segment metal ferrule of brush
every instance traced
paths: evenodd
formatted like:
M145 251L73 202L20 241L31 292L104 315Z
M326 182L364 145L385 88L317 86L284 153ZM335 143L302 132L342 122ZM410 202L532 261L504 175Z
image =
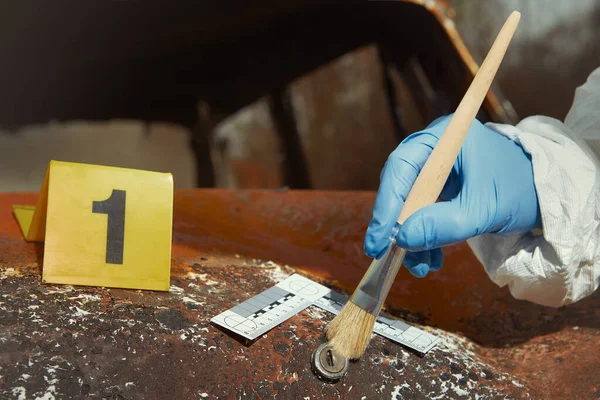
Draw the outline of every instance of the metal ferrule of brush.
M396 242L396 236L400 228L400 224L396 223L390 236L390 244L384 254L378 259L374 259L354 293L350 300L357 306L373 315L378 315L383 305L406 254L406 250L400 248Z

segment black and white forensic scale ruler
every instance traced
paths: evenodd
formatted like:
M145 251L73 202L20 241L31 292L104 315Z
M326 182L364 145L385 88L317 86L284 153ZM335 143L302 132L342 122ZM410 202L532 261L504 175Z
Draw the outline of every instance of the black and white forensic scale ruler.
M223 327L248 339L253 340L310 306L313 305L337 315L349 298L298 274L293 274L281 282L257 295L214 317L211 321ZM424 354L431 350L435 345L438 338L417 328L411 326L400 320L394 319L380 314L375 323L374 332L393 341L404 345Z

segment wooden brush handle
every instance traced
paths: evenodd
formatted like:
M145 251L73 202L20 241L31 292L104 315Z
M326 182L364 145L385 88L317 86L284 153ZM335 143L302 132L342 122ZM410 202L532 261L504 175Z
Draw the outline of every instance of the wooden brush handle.
M397 222L402 224L407 218L420 208L434 203L439 196L447 179L465 138L488 91L519 22L521 13L514 11L509 17L499 33L485 59L475 76L468 90L456 110L443 134L420 172L407 197Z

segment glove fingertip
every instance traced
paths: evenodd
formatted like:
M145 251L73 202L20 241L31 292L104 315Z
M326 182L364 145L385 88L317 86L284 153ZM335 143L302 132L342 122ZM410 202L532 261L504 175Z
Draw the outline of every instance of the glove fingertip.
M386 249L389 242L377 237L377 235L368 233L365 238L364 243L364 251L367 256L371 258L378 258Z
M429 271L429 266L424 263L420 263L415 266L406 268L410 271L412 275L418 278L422 278L426 277Z
M364 253L368 256L372 258L378 253L375 247L373 239L370 237L366 237L364 243Z

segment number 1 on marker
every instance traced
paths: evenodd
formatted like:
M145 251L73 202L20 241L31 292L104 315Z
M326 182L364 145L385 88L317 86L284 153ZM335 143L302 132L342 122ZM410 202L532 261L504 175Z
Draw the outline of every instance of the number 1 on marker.
M103 201L93 201L93 206L92 213L107 214L107 234L106 257L106 263L113 264L123 264L124 240L125 209L126 201L126 191L122 190L113 189L111 196L107 199Z

